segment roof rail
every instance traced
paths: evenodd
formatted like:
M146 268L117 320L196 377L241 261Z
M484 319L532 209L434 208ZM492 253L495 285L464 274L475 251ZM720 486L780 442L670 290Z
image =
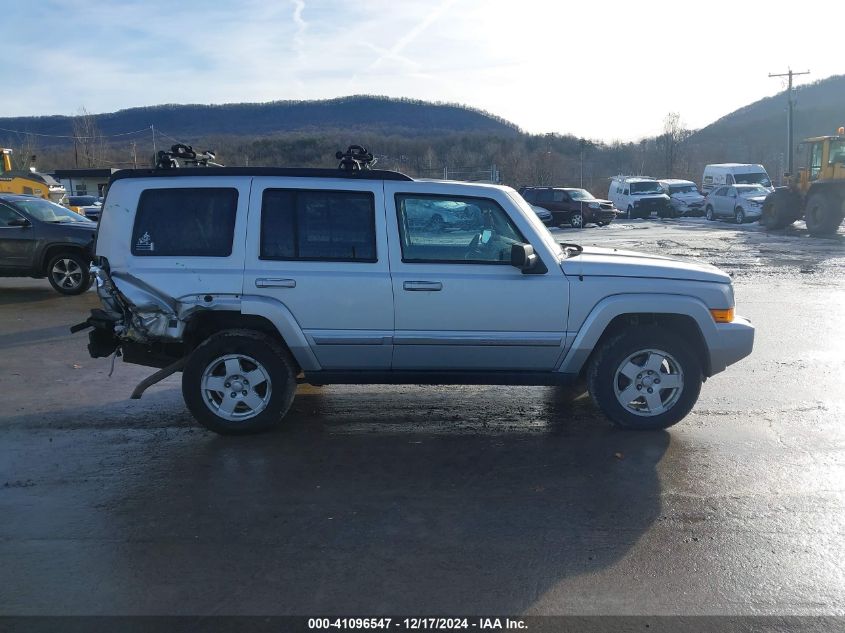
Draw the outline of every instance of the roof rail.
M356 180L414 181L414 179L400 172L383 170L371 170L349 171L327 168L286 168L264 167L222 167L211 169L204 167L189 167L176 169L125 169L115 172L111 177L110 182L126 179L139 178L215 177L226 176L267 177L311 178Z
M613 177L613 179L627 179L636 178L652 180L656 181L660 179L651 176L645 175L626 175L620 174Z

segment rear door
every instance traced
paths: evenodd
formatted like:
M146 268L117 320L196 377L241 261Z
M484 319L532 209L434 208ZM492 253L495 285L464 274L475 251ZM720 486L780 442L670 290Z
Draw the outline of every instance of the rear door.
M259 295L279 302L288 308L300 326L323 369L389 369L392 355L393 301L385 228L384 195L382 181L255 177L252 185L243 294Z

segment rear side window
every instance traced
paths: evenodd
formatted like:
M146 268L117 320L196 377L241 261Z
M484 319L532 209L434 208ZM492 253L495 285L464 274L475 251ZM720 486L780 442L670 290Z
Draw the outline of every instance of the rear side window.
M262 202L260 259L276 260L341 261L376 262L375 208L374 197L371 192L310 190L270 189L264 191Z
M185 256L226 257L231 255L237 210L238 190L233 188L175 188L171 189L148 189L141 194L133 230L131 252L137 256Z

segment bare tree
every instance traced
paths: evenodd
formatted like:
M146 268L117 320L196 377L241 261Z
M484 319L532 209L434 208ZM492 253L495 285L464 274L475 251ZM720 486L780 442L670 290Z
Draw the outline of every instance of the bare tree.
M105 146L103 137L99 130L95 116L87 111L83 105L80 110L78 115L72 119L72 124L76 166L91 167L97 167L102 165L104 156Z
M28 170L34 163L37 150L37 138L31 134L24 133L19 136L17 142L12 144L11 148L13 151L11 159L13 169L18 170Z
M667 177L673 177L678 158L680 147L690 134L680 119L679 113L675 113L669 112L664 119L663 133L656 139L658 147L662 154L664 172Z

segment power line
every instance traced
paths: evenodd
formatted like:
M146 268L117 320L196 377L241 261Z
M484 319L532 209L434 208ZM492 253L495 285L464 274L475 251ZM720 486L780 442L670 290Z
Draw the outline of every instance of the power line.
M793 171L793 162L794 156L793 141L793 111L794 107L793 92L793 76L810 74L810 70L803 72L793 72L790 67L787 73L783 73L777 74L769 73L769 78L778 77L788 77L788 108L787 131L787 142L788 172L792 177Z
M151 131L149 126L139 130L114 134L94 136L88 136L60 135L39 133L24 131L9 129L0 127L0 131L18 134L50 138L60 138L82 140L90 140L100 138L112 138L126 136Z

